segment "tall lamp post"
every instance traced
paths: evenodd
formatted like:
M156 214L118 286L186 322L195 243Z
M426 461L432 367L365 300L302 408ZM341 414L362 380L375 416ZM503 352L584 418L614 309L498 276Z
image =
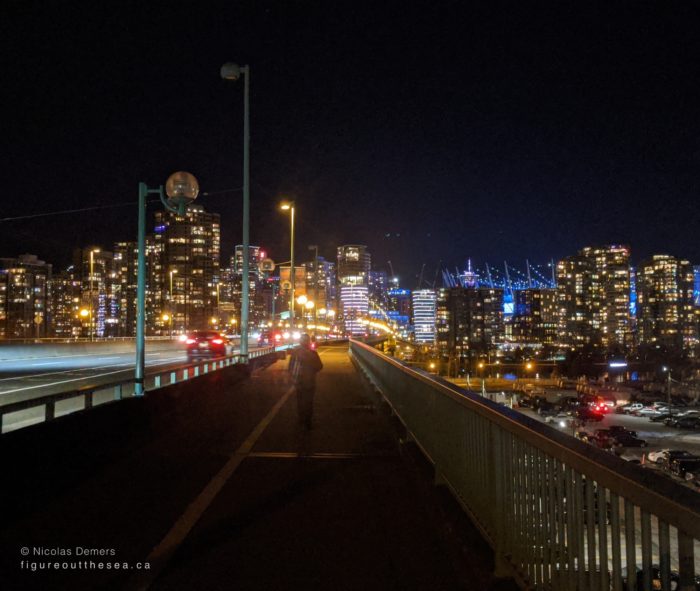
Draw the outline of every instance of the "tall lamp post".
M241 320L240 357L243 363L247 363L248 351L249 317L249 291L250 287L249 266L249 254L250 181L249 177L250 143L249 85L250 81L250 69L248 65L242 66L228 62L221 67L220 74L224 80L237 81L244 73L244 132L243 177L243 227L242 231L243 243L242 287Z
M290 329L294 329L295 303L295 272L294 249L295 223L295 202L288 202L280 205L280 209L286 211L290 211L290 281L291 285L289 301L290 321Z
M173 275L178 273L178 269L171 269L169 272L169 285L170 315L170 337L172 337L172 327L173 319L175 315L175 306L176 306L173 295Z
M135 396L142 396L144 392L145 364L145 285L146 281L145 254L146 202L148 194L158 194L166 210L184 215L186 208L197 196L199 192L198 182L192 174L185 172L176 172L167 179L165 187L166 198L163 191L163 185L155 189L149 189L145 183L139 183L138 220L138 234L137 247L138 251L137 268L137 299L136 322L136 341Z
M314 258L313 271L314 275L313 286L313 301L316 305L318 302L318 245L308 245L309 250L313 250L315 254ZM314 307L313 312L314 330L313 332L315 337L316 334L316 330L315 326L317 322L316 308Z

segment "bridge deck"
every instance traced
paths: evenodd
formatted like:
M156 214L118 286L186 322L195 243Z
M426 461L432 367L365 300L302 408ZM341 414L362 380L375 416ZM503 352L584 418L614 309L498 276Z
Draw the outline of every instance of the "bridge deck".
M170 388L139 401L132 401L21 432L6 435L2 441L3 462L23 456L15 465L14 478L6 471L3 507L17 508L2 536L3 588L100 589L396 589L511 589L511 584L492 581L490 551L477 534L462 522L457 531L445 522L450 504L428 484L414 455L401 453L389 418L378 410L371 394L350 363L345 347L325 347L320 352L326 368L319 376L314 427L309 433L297 426L295 401L286 380L285 363L277 363L244 381L227 370ZM30 548L29 562L117 561L131 565L148 560L152 566L149 571L118 572L113 570L38 572L20 569L21 547ZM44 559L33 552L35 548L70 549L72 556ZM114 550L113 557L76 556L78 547Z

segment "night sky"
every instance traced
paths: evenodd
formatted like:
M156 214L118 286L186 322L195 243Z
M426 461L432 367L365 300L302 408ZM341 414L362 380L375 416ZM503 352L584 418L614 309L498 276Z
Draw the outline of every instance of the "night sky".
M432 276L439 261L453 269L471 256L477 263L546 262L595 243L628 243L635 261L659 251L700 261L700 208L700 12L689 2L536 3L402 2L257 2L180 2L5 3L0 20L3 100L2 218L59 210L135 202L139 180L156 187L174 170L189 170L200 180L204 208L222 214L222 251L226 258L241 240L242 84L222 82L218 69L227 60L251 65L252 153L252 243L265 246L276 261L288 259L288 217L275 209L281 195L295 197L298 209L298 248L305 256L307 244L319 244L322 256L333 259L338 243L366 243L378 269L390 259L406 287L413 287L422 264ZM136 238L136 206L0 224L0 257L32 252L60 266L69 262L72 247Z

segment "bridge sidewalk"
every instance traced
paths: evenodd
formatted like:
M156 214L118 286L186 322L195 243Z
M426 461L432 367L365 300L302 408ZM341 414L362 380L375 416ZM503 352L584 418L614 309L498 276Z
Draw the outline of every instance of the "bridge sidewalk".
M294 396L286 396L285 364L280 362L250 378L226 403L245 406L243 414L213 396L202 397L213 409L193 408L190 421L180 412L177 430L186 427L180 438L161 424L158 440L149 442L99 473L82 481L71 494L15 525L4 537L4 542L20 540L59 547L78 543L116 548L122 560L152 560L154 568L147 573L54 573L47 587L45 575L28 577L26 572L8 579L23 584L16 588L125 589L148 588L155 590L204 589L270 590L275 589L512 589L509 583L492 581L490 552L484 541L463 522L458 529L444 519L450 504L423 478L421 462L400 450L389 417L379 411L371 393L353 367L344 348L330 347L320 350L326 368L319 376L313 429L307 432L297 425ZM58 529L48 528L46 520L53 520ZM235 428L225 429L227 418ZM218 495L206 495L219 487Z

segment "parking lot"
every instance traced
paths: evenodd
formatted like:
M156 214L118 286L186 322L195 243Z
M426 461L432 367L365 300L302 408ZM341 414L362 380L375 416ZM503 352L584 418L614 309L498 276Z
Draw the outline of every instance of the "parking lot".
M637 460L647 468L662 471L680 482L684 482L693 489L700 491L700 487L673 475L662 467L646 460L647 455L651 452L665 449L684 450L696 455L700 456L700 430L688 429L680 429L667 426L661 422L652 422L649 418L611 412L604 414L602 421L586 421L583 426L578 426L572 419L561 416L551 416L548 420L532 409L514 406L514 409L573 436L578 431L584 431L593 435L597 429L608 429L614 426L618 426L636 432L638 438L643 439L647 443L647 447L619 447L612 449L610 453L616 453L624 459L632 461ZM505 404L509 404L510 395L493 394L488 397Z

